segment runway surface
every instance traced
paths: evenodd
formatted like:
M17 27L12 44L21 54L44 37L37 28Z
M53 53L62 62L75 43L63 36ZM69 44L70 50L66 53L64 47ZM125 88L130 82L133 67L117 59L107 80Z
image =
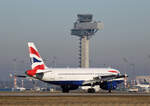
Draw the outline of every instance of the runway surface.
M88 93L59 93L41 92L0 92L0 106L150 106L150 94L146 93L120 93L122 92L114 93L92 93L94 94Z
M150 96L150 93L127 93L119 92L115 93L117 92L113 93L103 93L105 92L101 93L58 93L44 92L0 92L0 96L53 96L51 97L56 96Z

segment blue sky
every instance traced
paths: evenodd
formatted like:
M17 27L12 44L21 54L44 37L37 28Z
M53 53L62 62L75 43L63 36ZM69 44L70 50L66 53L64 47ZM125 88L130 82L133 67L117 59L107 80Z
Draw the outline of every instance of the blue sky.
M56 58L56 62L58 67L78 67L78 38L70 35L70 29L73 28L73 22L75 22L77 18L76 15L79 13L89 13L93 14L94 21L95 20L104 22L104 30L97 32L95 36L94 35L90 41L90 59L91 67L101 67L105 64L107 66L111 66L115 67L119 65L119 70L123 73L127 72L130 76L135 75L145 75L150 74L150 58L148 57L150 54L150 19L150 0L110 0L112 1L104 0L62 0L64 1L56 0L0 0L0 61L1 73L4 73L4 75L1 74L1 79L8 79L8 73L16 71L22 74L26 69L30 69L28 53L27 42L32 40L40 50L40 53L43 58L48 58L48 66L52 66L52 61L55 56ZM124 57L128 59L128 64L123 61ZM133 68L130 64L135 64L135 70L133 73ZM16 63L12 60L15 58L18 59Z

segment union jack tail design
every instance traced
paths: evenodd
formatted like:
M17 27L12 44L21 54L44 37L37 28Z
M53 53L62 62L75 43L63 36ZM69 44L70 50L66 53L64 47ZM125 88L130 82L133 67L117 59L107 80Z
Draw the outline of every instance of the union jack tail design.
M34 70L39 70L37 69L43 70L47 68L43 61L43 60L40 55L33 42L28 42L29 52L32 66L33 71Z

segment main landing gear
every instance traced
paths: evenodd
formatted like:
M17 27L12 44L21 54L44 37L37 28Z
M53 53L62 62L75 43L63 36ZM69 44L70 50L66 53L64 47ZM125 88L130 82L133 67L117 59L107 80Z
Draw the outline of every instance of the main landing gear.
M75 85L62 85L61 88L62 88L62 92L65 93L69 93L70 90L73 90L78 89L79 86Z
M61 86L63 94L64 93L69 93L69 87L65 85L63 85L64 86Z
M95 89L93 88L89 88L88 91L88 93L95 93Z
M69 93L69 89L62 88L62 92L65 93Z
M111 89L107 92L111 93Z

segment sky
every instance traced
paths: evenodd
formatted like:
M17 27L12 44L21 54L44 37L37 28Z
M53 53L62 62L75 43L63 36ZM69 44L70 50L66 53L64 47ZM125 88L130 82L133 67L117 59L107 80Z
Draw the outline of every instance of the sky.
M39 50L42 57L47 60L46 63L49 67L54 67L54 59L56 64L55 68L56 67L79 67L78 58L79 42L79 38L75 36L71 36L70 31L73 27L73 23L77 20L77 14L93 14L93 20L98 21L102 21L104 24L104 29L96 33L90 40L90 67L111 67L119 69L121 73L127 73L130 77L138 75L150 75L150 19L150 0L95 0L0 0L0 74L0 80L7 80L9 77L9 73L24 73L26 69L30 69L30 64L28 51L27 42L31 41L35 42L36 45Z

